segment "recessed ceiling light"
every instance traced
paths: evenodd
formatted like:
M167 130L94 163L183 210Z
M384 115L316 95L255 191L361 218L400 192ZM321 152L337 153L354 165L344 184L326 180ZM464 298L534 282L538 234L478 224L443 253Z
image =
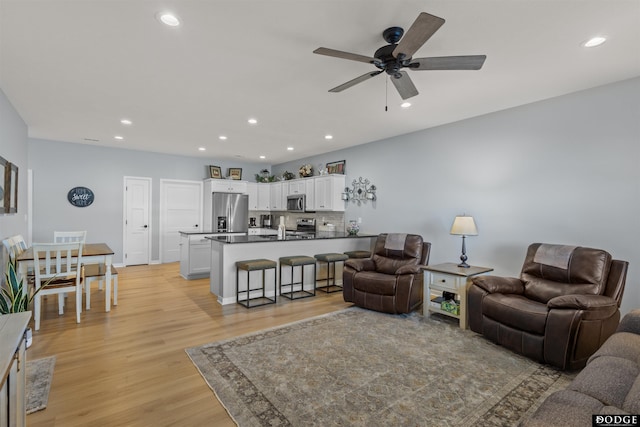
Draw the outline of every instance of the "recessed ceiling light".
M260 155L259 158L262 159L266 159L266 156L264 155Z
M288 152L289 151L293 151L294 149L294 147L287 147Z
M199 147L198 150L201 151L206 151L206 148L204 147Z
M249 118L251 119L248 119L248 123L252 125L258 124L257 123L257 119L253 118Z
M128 119L122 119L120 120L121 124L126 125L131 125L132 123L132 121Z
M602 45L606 40L606 38L601 36L596 36L583 43L584 48L585 47L596 47Z
M227 136L223 135L220 135L219 138L221 140L227 140Z
M124 137L122 136L117 135L113 137L115 138L113 139L120 140L124 140Z
M164 12L165 13L160 13L157 15L157 19L164 24L171 27L176 27L180 25L180 21L178 17L172 13Z
M325 139L328 140L334 139L333 138L333 136L328 134L326 136L325 134Z
M404 108L409 108L412 104L409 102L405 102L401 104L401 107Z

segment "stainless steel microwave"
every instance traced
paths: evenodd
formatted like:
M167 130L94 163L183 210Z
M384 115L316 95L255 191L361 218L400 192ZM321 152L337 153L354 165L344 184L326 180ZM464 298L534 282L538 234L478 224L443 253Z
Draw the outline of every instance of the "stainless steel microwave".
M290 212L305 212L305 208L306 196L298 194L296 195L291 195L287 196L287 203L286 210Z

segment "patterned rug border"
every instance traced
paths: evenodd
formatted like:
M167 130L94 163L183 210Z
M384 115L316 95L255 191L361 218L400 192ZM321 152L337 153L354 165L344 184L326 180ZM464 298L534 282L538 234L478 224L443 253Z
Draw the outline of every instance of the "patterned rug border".
M56 360L56 355L37 359L27 360L26 367L26 411L26 415L45 409L47 406ZM35 382L39 379L44 381L44 388L35 388Z
M402 318L412 322L432 322L453 327L452 333L479 339L482 343L507 354L515 359L528 361L529 365L500 387L500 391L485 399L482 411L464 416L454 425L475 426L492 426L505 425L505 418L514 417L519 421L526 420L549 394L568 385L575 375L562 372L552 367L538 364L492 343L476 334L458 329L457 324L453 325L452 319L435 316L425 318L416 313L405 315L391 315L369 311L356 307L351 307L346 309L336 311L237 336L187 348L185 351L205 382L209 387L234 423L239 426L240 422L232 415L232 410L239 411L238 416L245 421L246 415L242 406L235 406L236 402L230 401L234 409L230 409L224 402L222 397L210 381L218 382L220 373L216 371L215 376L209 379L203 369L207 369L207 365L202 360L204 356L202 350L223 347L227 344L234 343L228 347L241 346L243 342L250 342L253 337L264 335L265 339L274 337L273 331L286 333L298 324L306 324L311 327L320 320L330 317L347 315L351 312L374 313L378 315ZM274 406L270 416L287 424L291 422ZM216 385L222 393L227 393L229 386L225 383ZM257 393L263 395L260 386L251 383L251 387L256 388ZM268 398L264 398L268 404L272 405ZM199 363L203 363L202 369Z
M363 309L354 306L344 309L291 322L282 325L271 327L229 338L211 342L187 348L184 350L194 366L198 371L205 382L209 387L234 423L238 426L240 425L229 409L224 403L212 384L207 379L204 373L192 355L190 351L194 351L201 348L209 348L215 346L220 345L240 339L256 336L268 332L292 326L301 323L309 322L349 311L364 311Z

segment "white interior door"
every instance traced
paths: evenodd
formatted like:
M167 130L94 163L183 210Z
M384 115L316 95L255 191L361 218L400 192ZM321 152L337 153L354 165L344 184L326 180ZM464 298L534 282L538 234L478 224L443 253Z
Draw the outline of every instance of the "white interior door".
M124 187L125 187L124 250L124 257L123 261L124 265L137 265L150 263L151 232L151 222L150 218L151 206L151 179L147 178L125 177Z
M160 180L160 241L161 263L178 262L180 258L180 231L202 231L202 197L203 185L202 181Z

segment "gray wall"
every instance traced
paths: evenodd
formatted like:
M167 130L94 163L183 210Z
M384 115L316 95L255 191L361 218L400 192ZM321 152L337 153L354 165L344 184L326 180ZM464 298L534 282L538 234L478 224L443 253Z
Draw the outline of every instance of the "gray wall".
M223 161L190 157L184 157L71 143L29 139L29 166L33 171L33 241L51 241L54 230L88 230L88 241L105 242L115 251L114 263L122 263L123 227L123 184L125 176L131 176L152 178L152 260L159 260L159 198L160 179L201 180L209 175L207 165L214 164L220 166L225 174L227 167L243 167L243 178L253 180L254 175L265 165L236 162L229 164ZM94 193L96 200L87 208L77 208L67 202L67 192L75 186L89 187Z
M0 214L0 239L13 235L20 234L27 239L27 168L27 126L7 98L4 92L0 89L0 156L18 166L18 214ZM0 250L1 256L0 277L4 277L5 263L5 254L3 246ZM3 182L5 177L0 177Z
M315 166L331 161L346 160L347 183L360 176L368 178L378 187L376 202L358 206L349 201L345 214L345 221L362 217L362 232L408 232L420 234L434 244L430 263L458 262L462 238L448 234L454 215L466 213L475 217L480 235L467 238L467 251L470 264L494 267L496 274L518 276L527 245L533 242L562 243L607 249L615 258L630 261L630 268L622 307L624 312L640 305L640 233L631 221L640 214L640 78L613 84L397 137L366 144L315 157L273 166L272 172L296 171L301 164L309 162Z
M447 234L454 216L465 212L476 217L480 235L466 239L471 264L495 267L495 274L517 275L529 242L546 242L601 247L631 263L623 305L624 313L640 305L639 272L640 254L639 233L630 221L640 212L640 78L621 82L390 139L378 141L312 158L274 166L273 172L296 171L299 165L308 161L315 165L345 159L348 182L359 176L369 178L378 188L378 201L360 206L348 203L345 220L362 217L362 232L412 232L421 234L434 245L431 263L457 261L460 251L460 238ZM213 161L47 141L29 140L28 167L34 169L34 239L48 239L55 228L87 228L92 239L106 241L117 251L116 262L121 262L122 228L122 189L123 175L153 177L154 228L157 232L159 178L190 179L199 180L205 176L205 164L218 164ZM20 167L19 215L0 216L0 235L26 234L26 171L27 147L26 125L0 92L0 155L13 158ZM91 208L72 208L66 201L66 192L78 184L93 188L97 200ZM243 167L247 177L252 177L262 166L219 164L225 169L230 166ZM158 238L155 234L152 256L158 258Z

